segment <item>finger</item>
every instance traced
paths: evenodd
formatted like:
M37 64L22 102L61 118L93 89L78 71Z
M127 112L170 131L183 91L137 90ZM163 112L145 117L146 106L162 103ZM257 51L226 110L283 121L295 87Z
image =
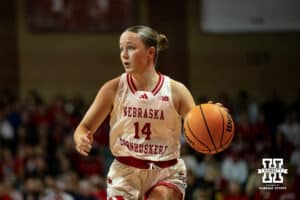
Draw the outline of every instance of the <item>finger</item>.
M81 143L84 144L91 144L92 141L86 136L81 138Z
M82 150L80 150L79 153L84 156L88 156L88 153Z
M221 103L216 103L217 106L223 107L223 104Z
M208 104L213 104L214 103L211 99L210 101L209 99Z
M92 147L90 144L85 145L87 144L81 144L77 146L79 147L78 148L80 152L85 152L83 153L87 155L90 151Z
M92 146L91 144L87 143L83 143L79 145L80 149L86 151L84 152L89 152L91 150Z
M222 108L225 109L225 110L228 114L230 112L228 108L224 107Z
M78 146L76 148L77 152L84 156L88 156L88 152L87 152L83 150Z
M229 109L225 107L222 105L220 105L220 108L224 110L225 112L229 113Z

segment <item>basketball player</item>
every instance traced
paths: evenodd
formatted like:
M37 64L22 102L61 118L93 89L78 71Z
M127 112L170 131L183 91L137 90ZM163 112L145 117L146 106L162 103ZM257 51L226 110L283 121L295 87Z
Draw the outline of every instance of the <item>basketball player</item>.
M191 94L184 85L156 71L155 66L160 52L166 48L168 42L166 36L158 33L150 27L142 26L134 26L125 30L120 37L120 57L126 73L109 81L103 85L89 109L75 131L74 136L77 151L86 157L92 147L93 133L110 113L110 148L115 158L109 170L107 180L107 194L109 200L135 199L162 200L179 200L184 198L186 183L186 168L183 160L179 158L180 150L181 117L185 117L195 104Z

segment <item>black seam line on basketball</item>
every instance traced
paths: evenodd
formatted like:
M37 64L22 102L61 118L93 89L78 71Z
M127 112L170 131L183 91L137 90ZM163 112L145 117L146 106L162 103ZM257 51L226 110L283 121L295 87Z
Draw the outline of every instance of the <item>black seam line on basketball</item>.
M213 139L209 128L205 117L202 109L202 108L201 104L199 107L204 121L205 125L207 129L207 131L209 135L210 138L215 150L218 152L218 151L215 144Z
M210 149L206 144L196 137L190 126L188 119L187 121L187 125L189 130L195 139L201 144L209 150L207 151L212 151Z
M223 144L222 146L224 131L224 119L222 111L219 109L218 109L220 113L222 120L222 131L220 143L220 148L222 148Z

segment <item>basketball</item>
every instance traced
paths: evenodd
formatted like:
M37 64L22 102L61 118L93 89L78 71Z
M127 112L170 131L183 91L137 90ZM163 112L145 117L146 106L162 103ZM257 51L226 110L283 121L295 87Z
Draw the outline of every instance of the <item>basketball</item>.
M234 136L234 123L230 114L220 107L214 104L201 104L194 107L187 115L184 121L184 135L187 142L192 148L198 152L206 154L214 154L222 151L226 149L230 144Z

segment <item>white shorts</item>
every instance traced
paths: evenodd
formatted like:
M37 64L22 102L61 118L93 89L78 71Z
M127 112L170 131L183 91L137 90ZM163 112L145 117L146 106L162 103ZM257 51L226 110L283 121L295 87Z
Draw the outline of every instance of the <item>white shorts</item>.
M175 165L165 168L161 168L153 164L147 169L141 169L124 164L115 159L110 167L108 174L107 181L107 199L110 200L118 199L133 200L143 200L146 195L150 192L152 188L159 185L163 185L176 190L182 194L182 199L184 199L185 194L185 190L187 186L186 180L187 174L185 164L182 159L178 159L178 161Z

